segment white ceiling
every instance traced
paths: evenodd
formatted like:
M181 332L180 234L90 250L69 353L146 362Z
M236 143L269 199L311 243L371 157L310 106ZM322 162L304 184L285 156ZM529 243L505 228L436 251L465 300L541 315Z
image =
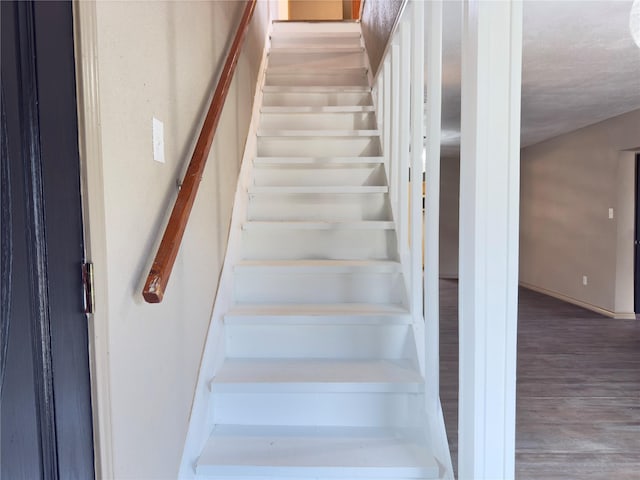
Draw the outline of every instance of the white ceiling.
M626 112L640 108L640 49L634 43L629 32L629 16L632 0L566 1L524 0L524 11L522 98L522 145L527 146ZM460 111L460 67L461 1L446 1L444 8L443 87L443 153L453 153L459 149Z

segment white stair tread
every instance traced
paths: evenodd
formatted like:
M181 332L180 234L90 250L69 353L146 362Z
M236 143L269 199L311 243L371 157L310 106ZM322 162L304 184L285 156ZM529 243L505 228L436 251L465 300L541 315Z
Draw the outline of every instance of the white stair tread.
M316 45L307 44L295 46L279 47L271 47L268 54L299 54L320 53L324 54L339 53L360 53L365 51L363 46L340 45L324 44L320 43Z
M299 65L287 65L281 66L275 65L277 66L269 66L266 71L268 75L275 74L275 75L288 74L333 74L337 75L344 74L364 74L368 71L367 67L361 66L329 66L323 67Z
M422 392L423 381L419 373L406 362L385 360L305 359L241 358L227 358L211 383L214 392L226 393L231 392L236 393L254 391L269 393L285 391L326 393L347 392L355 393L376 392L389 393L393 392L418 393Z
M198 474L258 476L271 479L293 477L349 479L364 478L383 478L396 480L438 478L439 466L433 455L425 445L403 438L392 430L376 428L342 427L290 427L268 426L264 427L217 425L212 433L197 463L196 470Z
M399 305L387 304L339 303L335 304L235 304L226 315L224 320L228 321L235 317L258 316L347 316L383 316L396 315L409 316L407 309Z
M224 322L229 325L337 325L404 325L412 323L411 315L402 305L387 304L337 303L335 304L237 304L232 307L225 316Z
M280 39L293 37L297 38L304 37L317 37L340 38L360 38L361 34L359 31L330 32L326 32L311 30L305 30L303 31L274 32L270 35L271 39L275 37Z
M371 87L365 86L347 86L349 85L341 86L270 86L268 85L263 87L263 92L270 93L333 93L331 94L340 93L351 93L355 92L368 93L371 91Z
M380 156L368 156L364 157L256 157L253 164L260 165L292 165L297 164L299 165L308 164L379 164L384 162L384 157Z
M400 262L389 260L346 260L306 259L304 260L242 260L235 264L235 270L260 269L280 270L288 272L296 270L301 270L305 272L349 273L363 271L370 273L391 273L400 272L401 266Z
M250 185L248 188L248 194L359 194L384 193L388 192L388 186L260 186Z
M395 228L394 221L345 221L341 222L319 221L315 222L311 221L250 221L243 224L243 230L268 229L288 230L292 229L311 230L347 230L351 229L356 230L391 230Z
M299 113L316 113L320 114L327 113L361 113L374 112L375 110L373 106L359 106L354 106L263 106L260 111L264 114L268 114L279 113L277 114L288 113L294 114Z
M262 129L257 132L258 137L342 137L375 137L380 136L380 130L335 130L315 129L311 130L307 129L303 130L293 129Z

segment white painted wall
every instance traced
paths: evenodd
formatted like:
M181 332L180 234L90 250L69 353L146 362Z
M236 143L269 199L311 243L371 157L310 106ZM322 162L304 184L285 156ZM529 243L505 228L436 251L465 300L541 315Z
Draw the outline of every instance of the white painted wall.
M111 409L113 476L118 479L157 479L176 478L204 341L225 249L236 182L250 118L256 81L271 5L265 1L259 1L228 98L200 189L164 301L158 305L148 305L142 301L141 290L176 193L176 182L189 160L202 119L243 9L244 2L152 2L97 2L95 13L100 97L98 103L101 117L102 165L95 165L88 159L88 170L103 172L104 197L90 200L104 203L105 253L106 265L96 265L98 281L106 281L106 298L96 306L108 323L108 358L97 358L96 362L108 362ZM154 162L152 152L152 116L164 122L166 164Z
M559 296L594 307L612 315L622 316L633 312L633 252L634 174L633 153L622 151L640 147L640 109L631 112L523 149L522 154L520 279L523 283ZM614 219L608 219L608 208L614 208ZM588 276L588 285L583 285L583 275Z

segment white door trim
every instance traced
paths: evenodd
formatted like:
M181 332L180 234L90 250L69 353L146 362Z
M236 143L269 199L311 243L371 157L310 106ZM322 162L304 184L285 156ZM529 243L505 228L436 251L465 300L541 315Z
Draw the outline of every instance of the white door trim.
M96 2L73 2L74 34L78 115L78 131L86 258L94 264L95 299L95 313L89 315L89 345L94 446L94 456L96 479L114 479L113 460L112 425L109 350L106 233L103 172L98 59Z

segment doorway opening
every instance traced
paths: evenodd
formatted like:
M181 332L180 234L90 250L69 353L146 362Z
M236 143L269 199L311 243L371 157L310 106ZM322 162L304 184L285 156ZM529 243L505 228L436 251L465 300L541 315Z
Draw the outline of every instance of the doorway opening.
M634 308L636 315L640 315L640 152L636 156L636 171L635 194L635 227L634 248L635 268L634 279L635 277L634 299L635 297Z
M286 0L287 19L293 21L325 21L358 20L360 16L361 0Z

